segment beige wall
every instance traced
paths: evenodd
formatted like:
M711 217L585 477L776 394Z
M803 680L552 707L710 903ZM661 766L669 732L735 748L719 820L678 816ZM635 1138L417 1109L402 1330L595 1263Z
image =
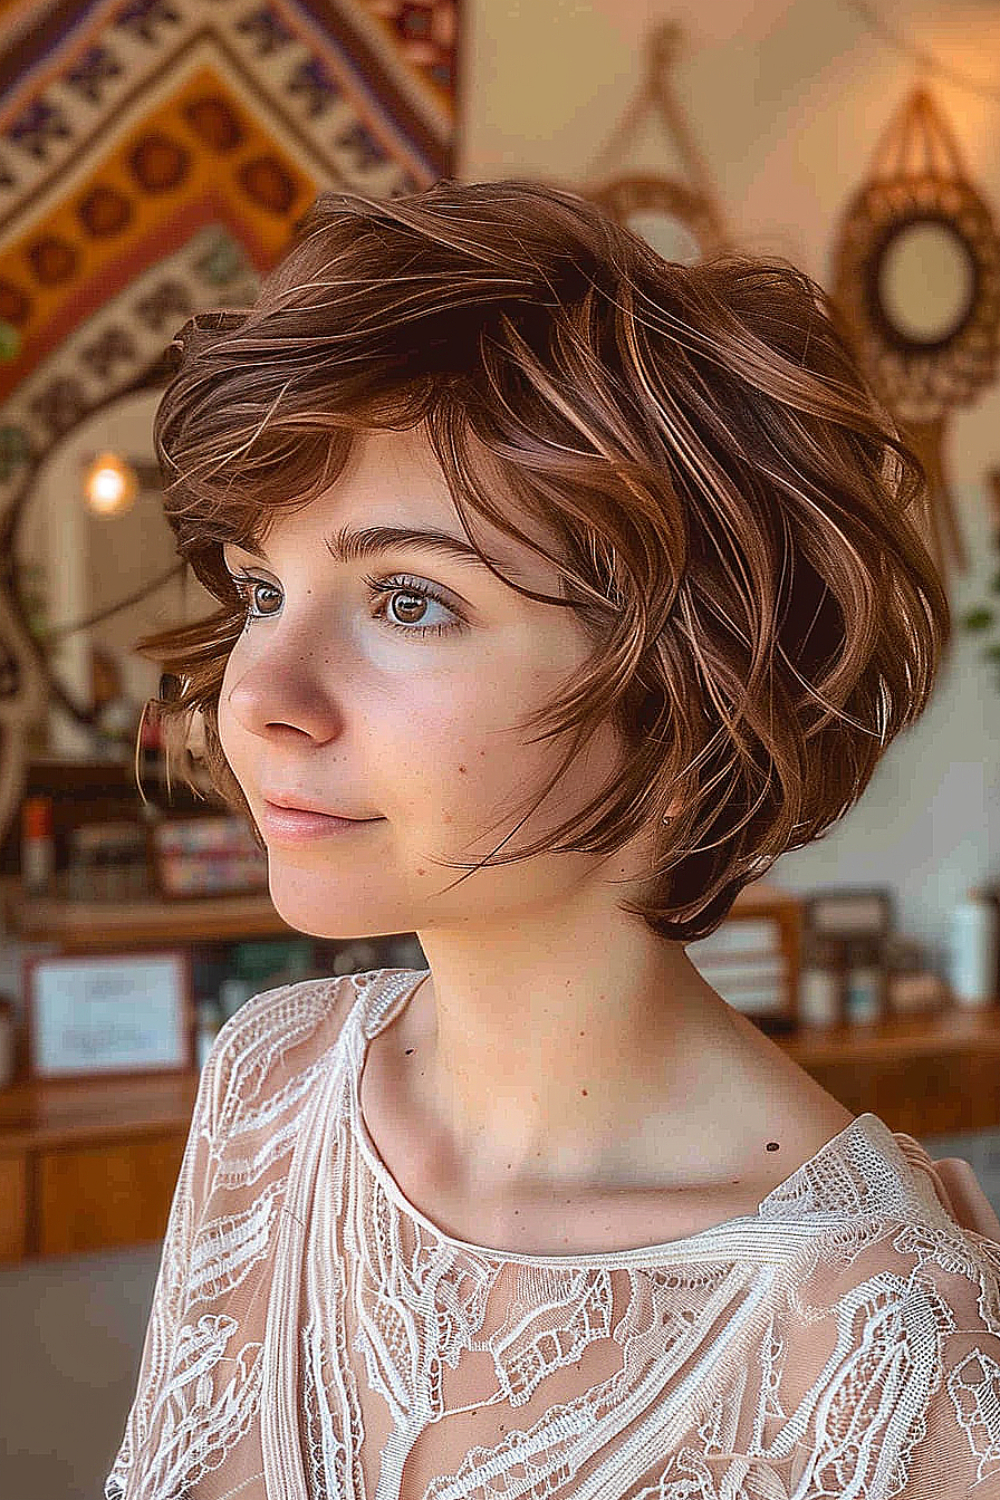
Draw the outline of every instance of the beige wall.
M463 180L535 175L573 188L590 177L595 160L642 83L643 40L651 23L679 20L686 39L673 76L691 128L710 169L729 228L743 249L786 256L828 287L839 216L867 173L875 142L915 82L926 82L952 125L971 180L1000 217L1000 98L987 99L927 72L870 31L848 1L681 0L661 10L633 0L529 0L480 0L470 8L464 47L463 115L457 176ZM944 960L949 907L977 882L1000 880L1000 691L991 668L977 660L981 640L959 630L930 706L916 726L893 744L858 807L820 843L784 857L771 874L777 884L792 888L888 883L897 893L899 929L931 945L940 968ZM974 566L950 586L955 617L988 598L988 583L1000 560L990 548L990 519L984 483L987 468L1000 464L1000 385L953 419L947 451L960 518ZM883 20L945 63L1000 91L996 4L876 0ZM676 171L680 160L653 114L615 166Z

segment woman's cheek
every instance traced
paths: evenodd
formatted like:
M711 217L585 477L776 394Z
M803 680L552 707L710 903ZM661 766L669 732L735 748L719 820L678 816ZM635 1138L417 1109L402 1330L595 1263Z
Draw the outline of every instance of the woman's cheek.
M229 695L236 677L233 668L233 657L231 653L220 687L217 714L217 727L219 740L222 751L236 779L243 785L240 769L239 748L240 744L239 727L229 703Z

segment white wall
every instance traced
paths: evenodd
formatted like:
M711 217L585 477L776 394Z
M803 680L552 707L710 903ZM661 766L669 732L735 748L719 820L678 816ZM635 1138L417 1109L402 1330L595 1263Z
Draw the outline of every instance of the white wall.
M828 288L840 216L867 173L880 134L916 82L926 83L952 126L971 181L1000 218L1000 53L996 45L997 5L919 0L877 0L883 21L948 66L992 87L999 97L989 100L929 71L871 32L849 1L678 0L663 10L632 0L529 0L479 0L469 12L463 49L464 86L457 176L463 181L533 175L578 191L643 82L644 39L652 25L674 18L685 34L673 79L691 130L710 170L728 227L741 248L786 256ZM891 746L860 803L823 841L785 856L768 876L779 886L799 891L824 886L887 884L895 891L899 930L928 944L937 967L943 972L949 908L974 884L1000 880L1000 690L994 669L977 660L982 640L957 628L964 609L984 602L1000 557L990 549L990 519L984 474L1000 462L1000 386L995 385L951 421L947 451L958 511L973 564L967 577L953 576L950 593L956 618L956 642L939 675L935 696L921 720ZM653 112L611 166L677 173L681 159Z

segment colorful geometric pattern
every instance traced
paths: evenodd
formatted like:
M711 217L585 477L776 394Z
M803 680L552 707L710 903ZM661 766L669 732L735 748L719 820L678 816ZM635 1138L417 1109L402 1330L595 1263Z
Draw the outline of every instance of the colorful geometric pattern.
M32 28L18 35L10 11L0 22L0 318L15 332L17 347L0 366L0 401L60 345L65 335L147 267L184 244L199 227L226 225L260 272L278 259L298 220L321 188L339 186L382 196L415 189L453 172L455 3L356 3L349 0L101 0L88 6L59 4L30 6Z
M179 326L196 310L252 300L260 277L278 261L318 191L334 187L388 198L454 175L459 0L70 0L0 5L0 730L39 705L26 702L36 651L17 606L13 564L15 525L40 459L67 430L114 396L143 382ZM0 837L9 811L9 736L0 732Z

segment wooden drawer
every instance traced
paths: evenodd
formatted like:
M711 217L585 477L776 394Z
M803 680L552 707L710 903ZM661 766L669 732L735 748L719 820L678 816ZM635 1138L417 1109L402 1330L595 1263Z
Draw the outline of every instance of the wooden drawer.
M171 1133L40 1152L37 1157L37 1245L29 1248L39 1255L57 1255L162 1240L186 1142L186 1133Z
M0 1262L20 1260L26 1252L28 1180L28 1158L24 1152L12 1155L0 1155Z

